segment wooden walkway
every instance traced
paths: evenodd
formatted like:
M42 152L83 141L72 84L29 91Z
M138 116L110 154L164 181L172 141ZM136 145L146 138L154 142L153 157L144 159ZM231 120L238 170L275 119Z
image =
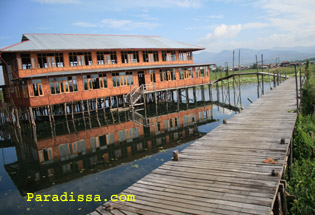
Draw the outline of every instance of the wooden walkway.
M294 128L297 114L292 112L296 107L296 96L294 79L289 79L282 84L253 103L243 111L198 140L179 154L179 161L169 161L164 164L125 190L120 194L135 195L135 202L108 202L90 214L167 214L171 215L182 214L270 214L272 210L275 200L278 195L278 188L286 165L290 147L290 141ZM264 162L268 157L274 164ZM281 138L285 138L284 144L280 143Z

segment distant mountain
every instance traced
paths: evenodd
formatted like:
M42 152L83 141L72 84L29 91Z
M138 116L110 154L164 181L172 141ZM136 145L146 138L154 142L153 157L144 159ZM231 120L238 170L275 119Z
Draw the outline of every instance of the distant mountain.
M241 57L240 62L242 66L249 65L253 65L256 61L255 55L256 55L260 64L261 62L261 53L264 57L264 63L275 63L277 57L280 61L290 61L301 60L309 58L315 57L315 46L307 47L280 48L265 49L259 50L240 48ZM230 68L232 67L233 57L233 50L224 50L218 53L202 51L204 52L194 53L194 63L214 63L220 66L224 66L227 61ZM238 48L235 52L234 65L237 66L239 62L239 53Z

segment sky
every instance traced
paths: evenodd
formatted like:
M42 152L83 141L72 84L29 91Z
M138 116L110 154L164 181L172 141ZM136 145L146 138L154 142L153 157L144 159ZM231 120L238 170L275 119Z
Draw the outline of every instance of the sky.
M67 33L90 34L154 35L158 35L173 40L203 46L209 52L219 52L223 50L230 50L240 48L265 49L278 47L310 46L315 45L315 0L19 0L0 0L0 18L1 22L0 43L1 48L20 42L23 33Z

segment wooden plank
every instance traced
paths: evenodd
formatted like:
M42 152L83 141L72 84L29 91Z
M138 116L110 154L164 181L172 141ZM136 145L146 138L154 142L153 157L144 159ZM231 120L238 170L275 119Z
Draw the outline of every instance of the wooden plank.
M294 106L295 94L291 85L292 79L285 82L274 90L267 93L260 99L252 104L239 114L228 120L227 124L221 125L193 143L187 148L180 152L178 161L169 161L159 167L133 185L122 192L135 195L136 202L113 202L114 209L111 213L124 214L196 214L269 214L275 198L280 177L271 176L271 171L276 170L283 173L288 153L289 141L292 135L297 114L288 112ZM266 158L272 158L277 160L276 164L265 163ZM287 140L285 144L280 144L281 137Z
M266 207L265 206L264 210L259 210L250 208L238 207L234 205L233 206L225 205L223 205L225 206L220 208L217 204L205 201L203 201L208 199L195 198L191 199L187 198L182 198L186 196L177 195L179 194L168 195L168 193L160 193L153 191L148 190L150 191L141 192L137 193L137 198L144 198L150 201L151 199L156 200L154 199L160 200L167 201L166 204L173 204L173 202L177 203L184 203L183 207L185 208L190 206L198 206L197 211L199 207L204 207L203 211L214 212L217 214L231 214L231 211L236 212L242 212L248 214L260 214L265 211L266 212L270 208ZM131 194L128 191L126 193ZM219 209L221 210L216 210Z
M89 214L90 215L99 215L101 214L96 211L94 211Z
M99 214L104 215L112 215L112 213L108 212L110 211L105 210L104 206L98 206L100 207L96 208L96 210Z
M133 193L136 195L140 193L142 194L147 193L145 194L149 193L157 196L161 196L165 197L165 196L173 198L174 200L181 199L182 199L189 202L194 202L194 204L198 204L195 202L203 202L209 204L209 208L212 203L218 207L218 201L224 208L235 207L239 207L249 209L253 209L263 211L268 211L269 207L257 205L236 202L224 200L220 200L213 198L206 198L197 194L192 193L191 195L188 195L176 192L165 192L157 190L147 189L139 187L133 187L135 186L131 187L125 191L123 192L129 193Z

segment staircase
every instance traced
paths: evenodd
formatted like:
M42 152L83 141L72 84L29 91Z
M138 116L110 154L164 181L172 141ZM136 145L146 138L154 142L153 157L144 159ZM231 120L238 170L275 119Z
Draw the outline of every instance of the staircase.
M131 91L127 94L126 99L127 104L132 107L136 105L137 101L140 99L144 92L145 85L141 85L141 86L137 88L135 85L135 87L131 89Z

